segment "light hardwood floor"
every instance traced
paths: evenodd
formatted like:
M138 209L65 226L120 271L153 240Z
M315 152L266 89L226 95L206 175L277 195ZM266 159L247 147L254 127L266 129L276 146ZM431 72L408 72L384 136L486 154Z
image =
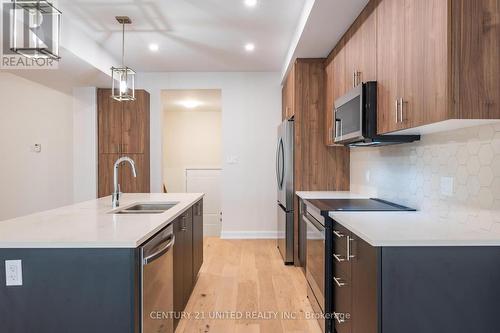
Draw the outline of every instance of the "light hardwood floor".
M273 240L222 240L218 238L204 238L204 263L200 271L198 279L185 311L190 317L181 320L175 333L216 333L233 332L266 333L293 332L322 333L316 319L307 319L307 315L313 312L306 295L306 280L300 268L284 265ZM264 319L263 315L277 319ZM258 317L254 319L252 312Z

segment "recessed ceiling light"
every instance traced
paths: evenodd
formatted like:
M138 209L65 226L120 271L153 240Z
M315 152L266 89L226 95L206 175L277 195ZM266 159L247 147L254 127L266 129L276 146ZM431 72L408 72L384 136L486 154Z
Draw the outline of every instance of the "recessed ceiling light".
M256 6L257 2L257 0L244 0L245 5L248 7L252 7Z
M150 45L149 43L149 50L155 52L159 50L159 45L155 43L151 43Z
M245 43L245 47L244 45L246 51L249 52L251 52L255 50L255 45L252 43L247 43L246 45Z
M203 104L202 102L195 100L181 100L183 101L179 101L178 104L185 107L185 108L192 109L197 107Z

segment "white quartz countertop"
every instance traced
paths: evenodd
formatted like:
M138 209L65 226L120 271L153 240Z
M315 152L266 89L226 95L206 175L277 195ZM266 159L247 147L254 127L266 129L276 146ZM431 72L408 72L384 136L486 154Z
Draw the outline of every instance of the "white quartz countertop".
M345 227L372 246L500 246L500 228L484 230L475 225L463 224L434 216L421 212L330 212L329 216L337 222Z
M372 246L500 246L500 224L494 224L490 230L481 229L479 224L462 224L450 218L441 218L425 211L407 212L335 212L328 213L331 218L345 227ZM297 195L304 200L325 199L369 198L367 196L347 191L298 191Z
M135 193L133 194L124 194L120 199L120 209L139 203L160 202L179 202L175 206L160 214L112 214L111 197L106 197L29 215L9 220L0 221L0 248L134 248L139 246L152 236L170 223L196 202L203 197L203 193L155 193L149 194Z

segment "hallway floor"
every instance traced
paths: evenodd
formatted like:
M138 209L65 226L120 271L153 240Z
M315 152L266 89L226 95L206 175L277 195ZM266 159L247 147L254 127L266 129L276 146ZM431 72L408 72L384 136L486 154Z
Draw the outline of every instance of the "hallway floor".
M205 239L204 263L201 269L197 283L186 308L186 313L190 318L181 320L175 333L220 333L227 332L276 333L281 332L322 333L316 319L307 319L313 312L306 295L306 280L299 267L284 266L274 240L224 240L209 237Z

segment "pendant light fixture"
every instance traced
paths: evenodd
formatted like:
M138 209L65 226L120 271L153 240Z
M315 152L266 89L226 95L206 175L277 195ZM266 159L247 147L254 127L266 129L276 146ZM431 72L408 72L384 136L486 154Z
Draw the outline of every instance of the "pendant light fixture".
M50 3L44 0L13 0L9 16L3 16L11 19L10 26L10 50L25 57L35 59L60 59L59 53L60 31L62 13Z
M111 67L112 75L112 93L111 97L118 101L130 101L135 100L135 71L128 67L124 63L124 56L125 48L124 50L125 38L125 25L132 23L131 19L127 16L117 16L116 19L122 26L122 62L121 67Z

